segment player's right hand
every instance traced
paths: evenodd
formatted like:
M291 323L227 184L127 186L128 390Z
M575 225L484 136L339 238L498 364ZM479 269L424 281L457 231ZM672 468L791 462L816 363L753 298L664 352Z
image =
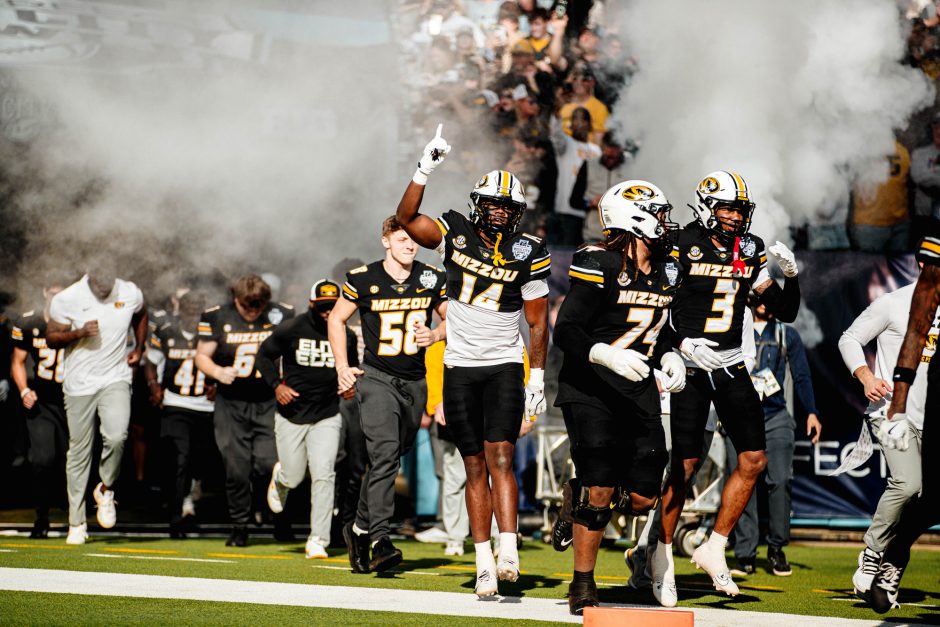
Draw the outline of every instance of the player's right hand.
M589 360L593 363L605 366L620 376L634 382L640 382L650 374L650 367L646 362L648 357L631 349L622 349L603 343L597 343L592 348L589 355Z
M710 372L721 367L723 363L716 353L711 347L718 346L718 343L704 338L685 338L681 343L679 349L683 356L688 360L692 362L705 371Z
M160 407L163 400L163 388L158 382L154 381L148 384L149 390L149 400L154 407Z
M287 405L300 396L299 393L289 386L284 383L280 383L275 390L275 396L279 405Z
M434 414L433 416L434 422L441 426L446 426L446 422L445 418L443 402L440 402L435 408Z
M343 368L337 369L338 381L338 390L341 395L355 386L358 376L365 375L364 371L355 367L347 366Z
M897 413L890 421L886 418L881 422L877 434L878 439L882 446L887 449L893 449L904 451L908 449L911 435L911 426L905 413Z
M90 337L99 335L99 325L97 320L89 320L80 329L82 337Z
M22 396L22 403L25 409L30 410L38 400L38 396L34 390L30 389L26 394Z
M441 135L443 124L438 124L436 135L425 147L421 158L418 164L418 171L426 177L439 165L443 162L450 151L451 147Z
M237 371L234 367L229 366L220 368L215 379L220 383L227 385L232 384L237 377Z
M880 401L886 394L890 394L892 391L892 387L890 383L883 379L876 377L871 377L864 385L864 393L867 399L874 402Z

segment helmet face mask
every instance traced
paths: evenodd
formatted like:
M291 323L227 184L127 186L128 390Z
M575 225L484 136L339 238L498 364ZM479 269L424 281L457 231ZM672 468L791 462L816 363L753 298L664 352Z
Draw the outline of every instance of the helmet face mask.
M526 209L523 185L516 177L507 171L495 170L483 176L477 183L470 195L470 221L491 238L500 234L510 235L516 232Z
M690 205L698 222L714 236L727 245L736 238L748 234L756 204L750 198L747 185L742 177L737 173L725 171L717 171L708 175L700 182L696 192L696 206ZM725 217L719 218L717 212L721 210L732 211L740 214L741 219L738 223Z

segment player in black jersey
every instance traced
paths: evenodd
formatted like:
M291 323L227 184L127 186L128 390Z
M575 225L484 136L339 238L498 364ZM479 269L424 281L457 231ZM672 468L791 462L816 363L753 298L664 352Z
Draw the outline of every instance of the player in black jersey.
M170 535L174 538L185 538L183 502L189 493L196 465L205 468L211 446L215 389L214 384L206 380L205 374L196 368L194 363L198 341L197 328L206 304L205 296L189 291L180 300L178 316L163 316L158 327L151 334L146 360L144 365L150 400L155 407L162 407L160 430L161 446L168 476L164 482L170 506ZM162 378L158 375L162 365Z
M513 450L523 419L530 421L545 410L543 374L548 340L547 300L551 258L541 239L516 230L527 206L522 185L516 177L504 170L490 171L477 182L470 196L470 217L450 210L435 221L419 212L428 176L450 150L439 128L436 137L426 146L419 165L398 206L397 216L415 241L440 253L445 263L449 303L443 391L444 409L448 428L464 460L467 477L466 498L476 553L477 575L475 590L480 597L497 594L497 579L516 581L519 575L519 558L516 544L518 489L512 469ZM520 331L523 313L529 328L530 378L524 382L523 357L524 344ZM500 533L498 565L489 542L491 522L494 511Z
M311 482L310 533L304 550L307 559L325 559L330 539L330 527L334 503L335 466L342 429L335 362L327 334L327 319L339 297L340 286L324 278L312 285L307 312L277 327L272 335L263 342L257 366L268 385L275 390L278 407L275 417L275 430L278 458L273 470L267 493L268 505L275 514L283 511L289 490L298 486L303 480L309 467ZM358 365L356 335L347 328L347 354L351 357L353 365Z
M400 563L403 554L391 544L389 523L394 512L394 482L399 470L400 457L412 448L419 427L427 394L423 348L443 338L445 322L432 331L429 327L433 311L444 318L447 310L445 276L441 270L416 261L417 246L393 215L382 223L382 242L386 252L385 259L348 271L341 296L328 321L330 342L335 357L340 393L355 386L370 465L364 478L355 522L346 524L343 529L353 572L384 571ZM346 322L359 308L365 349L362 369L351 366L347 350ZM370 539L373 552L369 561Z
M684 504L687 487L701 456L709 407L713 403L724 428L738 452L738 465L724 486L719 514L709 540L696 549L692 560L712 577L715 588L733 596L739 592L727 568L724 552L727 539L748 501L758 477L766 465L764 420L761 403L742 358L742 332L747 298L750 291L781 321L792 322L798 313L800 298L796 263L792 253L780 242L767 250L775 257L786 278L783 289L768 274L763 240L749 232L754 206L747 185L738 173L721 171L707 175L696 189L697 203L692 207L697 219L679 231L670 255L680 268L681 285L670 312L670 323L689 370L685 389L671 396L671 424L672 452L670 474L663 491L661 535L650 563L655 598L667 608L677 604L671 543Z
M28 459L31 468L36 517L30 537L36 539L48 537L49 526L48 509L56 472L63 469L68 445L68 429L62 390L64 349L54 349L47 346L45 338L51 299L65 287L51 282L43 290L45 303L43 311L28 311L15 321L11 334L13 346L11 376L20 393L23 406L27 412L26 426L29 439ZM32 359L34 369L29 378L26 366L27 356Z
M233 302L204 311L198 326L199 339L195 361L196 367L208 377L219 382L214 411L214 425L216 441L223 458L226 476L226 489L233 530L226 544L230 546L245 546L247 542L247 526L251 517L253 503L252 496L263 498L272 469L277 460L274 432L275 395L256 369L256 356L262 343L283 320L293 317L294 308L283 303L271 303L271 288L257 275L250 274L240 277L232 286ZM276 528L281 520L275 519Z
M685 384L686 369L680 356L672 351L671 343L660 335L667 321L669 307L679 287L679 266L674 260L654 261L653 252L677 225L668 221L671 206L657 187L645 181L631 180L614 185L600 199L599 212L605 238L600 244L582 247L575 253L570 268L571 287L561 307L555 327L554 342L565 353L556 403L563 411L577 477L570 489L570 519L573 523L574 573L568 595L570 613L580 615L585 607L599 605L593 571L604 530L611 517L615 488L620 487L619 507L643 515L656 504L667 458L658 387L648 362L658 363L666 376L663 386L666 392L678 392Z

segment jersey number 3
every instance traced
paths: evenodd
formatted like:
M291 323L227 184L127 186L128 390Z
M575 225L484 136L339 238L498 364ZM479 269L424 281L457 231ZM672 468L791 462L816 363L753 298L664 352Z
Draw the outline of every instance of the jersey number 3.
M735 298L739 288L739 282L733 279L717 279L714 294L720 295L713 301L712 310L721 314L720 317L706 317L704 331L710 333L722 333L728 331L731 326L733 314Z

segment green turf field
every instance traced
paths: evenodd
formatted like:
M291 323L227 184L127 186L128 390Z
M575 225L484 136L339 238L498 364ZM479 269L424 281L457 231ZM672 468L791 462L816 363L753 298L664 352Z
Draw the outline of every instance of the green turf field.
M472 551L460 558L444 558L441 546L399 541L406 559L396 571L379 575L350 574L344 549L330 549L330 560L304 560L302 544L279 544L258 538L246 549L227 548L220 538L176 540L113 537L93 539L85 546L69 547L62 538L37 541L16 537L0 537L0 567L57 569L277 582L463 592L472 594L474 567ZM874 619L878 616L852 596L851 577L859 548L815 544L790 546L787 552L795 573L790 577L777 577L763 570L759 559L759 572L748 578L736 578L742 594L734 599L715 593L709 581L685 559L675 558L681 607L702 607L852 618ZM209 602L93 597L0 591L0 613L3 623L67 623L76 616L94 617L94 622L114 624L172 622L171 616L188 623L242 624L277 623L281 608ZM539 542L528 541L520 552L523 572L517 584L500 583L500 592L505 595L563 599L571 570L571 552L558 554ZM940 550L917 550L903 581L900 610L894 610L885 618L940 623ZM621 549L602 549L596 574L603 602L653 604L651 592L628 589ZM372 613L366 616L343 610L341 623L428 624L418 615L396 614L393 621ZM335 622L341 615L329 610L306 608L282 608L290 613L290 622ZM446 619L450 625L469 624L471 619Z

